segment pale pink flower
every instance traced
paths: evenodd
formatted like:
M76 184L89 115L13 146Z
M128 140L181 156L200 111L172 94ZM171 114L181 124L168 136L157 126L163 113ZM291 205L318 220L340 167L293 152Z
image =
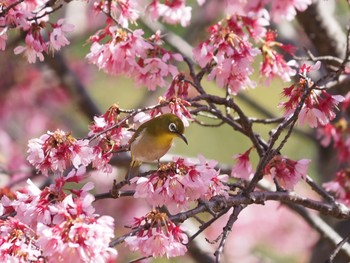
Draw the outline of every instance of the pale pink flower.
M47 45L42 39L40 35L35 37L34 37L32 33L28 33L25 38L25 46L19 46L14 49L14 52L17 56L17 54L24 53L29 63L35 63L37 58L41 61L45 60L44 59L43 52L47 52L48 47Z
M136 76L136 83L139 85L143 85L147 86L149 90L154 90L158 87L165 87L166 85L165 78L170 76L175 77L178 73L177 68L169 62L173 59L181 61L183 57L179 56L174 56L166 52L161 58L156 57L152 57L144 59L142 65L138 70L138 74Z
M143 217L139 218L134 218L134 222L133 227L140 229L135 235L125 238L125 242L132 251L139 251L142 255L147 256L160 257L166 255L167 258L184 255L187 251L187 247L183 244L188 242L188 239L185 233L177 226L163 213L161 213L157 210L154 210ZM146 229L142 229L145 225L152 226Z
M261 48L263 57L263 61L260 68L260 74L267 77L268 82L276 76L281 77L286 83L292 79L290 77L296 75L296 70L292 69L289 62L288 63L284 60L283 56L276 51L277 47L283 50L287 51L287 53L294 54L294 47L289 46L276 41L276 33L272 31L267 31L266 33L265 40Z
M337 200L347 205L348 206L350 206L350 182L349 178L350 178L348 169L343 169L339 171L336 174L335 178L331 181L323 184L323 187L328 191L335 194L335 196Z
M330 145L331 141L338 142L341 138L341 136L335 127L330 123L327 124L323 126L320 126L317 130L317 138L321 140L320 142L322 146L326 147Z
M189 25L191 18L191 14L192 8L188 6L184 5L186 1L182 0L177 0L167 1L163 4L161 3L157 0L153 0L151 4L149 6L149 11L151 15L152 19L157 19L162 16L163 22L171 24L176 24L180 23L182 25L181 26L185 27Z
M252 148L249 148L245 153L241 154L237 154L232 157L236 160L236 164L232 167L231 176L233 177L240 178L248 180L254 174L252 165L250 161L249 155Z
M94 41L91 47L90 52L86 57L90 63L96 64L101 69L110 74L118 75L123 74L132 75L135 71L137 72L139 68L138 61L141 58L146 58L147 54L147 51L153 49L153 46L145 41L142 36L145 33L141 30L136 30L131 33L126 33L118 27L107 27L105 30L105 35L110 36L111 40L104 44L97 43L101 40L99 36L96 37L98 41L92 40Z
M210 45L209 45L205 42L203 42L193 49L193 54L194 60L198 62L199 66L203 68L214 58L214 47Z
M63 47L69 44L70 43L66 37L65 34L69 32L73 31L74 27L73 25L65 23L64 19L59 19L57 23L55 24L51 24L53 28L53 30L50 34L50 47L51 47L55 50L60 50L62 46Z
M196 48L194 50L195 59L199 62L202 67L207 65L212 58L213 64L208 75L208 80L215 80L217 85L220 87L228 87L229 92L234 95L238 93L239 91L248 87L253 88L257 85L249 77L253 72L252 64L255 56L261 52L249 42L249 35L238 29L241 28L238 21L243 21L234 16L233 16L209 28L210 38L201 44Z
M42 254L35 241L35 234L32 229L15 218L10 217L6 220L1 220L0 225L0 261L3 262L29 262L27 261L39 262Z
M114 17L117 17L117 20L120 25L125 28L128 28L129 24L129 22L134 23L136 23L136 21L139 17L140 12L136 9L136 5L137 1L125 0L120 0L116 2L112 2L111 7L111 11L114 15Z
M301 124L308 123L310 127L317 127L321 125L325 125L327 124L336 117L335 110L338 110L338 104L344 100L344 97L340 95L330 95L325 91L319 92L321 93L313 92L314 96L310 98L310 101L306 104L304 106L300 112L299 117L299 123Z
M204 157L199 156L200 161L197 165L187 160L175 157L174 162L161 167L157 172L151 174L149 178L142 177L140 178L137 177L133 178L132 183L136 183L134 198L145 198L151 205L156 206L166 205L170 212L176 212L184 208L189 207L190 203L198 199L203 198L208 200L215 195L227 196L228 187L224 185L222 180L226 181L228 177L219 175L219 171L215 169L216 162L208 162Z
M103 262L113 254L118 253L114 249L109 247L109 243L114 236L113 227L113 218L107 216L103 216L96 219L91 217L86 217L78 216L77 218L62 222L53 226L49 226L39 223L37 231L39 235L37 243L42 248L44 256L50 261L58 260L69 262L73 260L76 262Z
M72 163L75 168L80 168L78 167L83 166L85 167L89 165L94 157L92 148L89 145L89 140L78 140L72 145L71 158Z
M319 61L318 60L315 64L311 65L304 64L300 67L299 72L300 74L304 75L304 76L313 71L317 71L319 70L321 66L321 62Z
M293 189L297 182L306 177L307 173L308 166L311 161L307 159L302 159L298 161L294 161L290 159L276 155L265 168L265 173L270 175L278 181L281 185L283 187L288 190L293 190Z
M76 169L80 166L86 166L91 162L94 157L92 149L90 148L88 140L77 140L72 136L60 130L56 130L55 132L48 132L39 138L30 140L28 144L28 154L29 152L28 160L36 169L40 170L43 174L47 175L48 171L57 172L63 172L69 165L73 165Z
M306 123L312 127L317 127L321 125L327 125L330 121L334 119L336 115L335 112L338 108L338 104L343 101L344 101L344 97L340 95L332 95L328 94L326 90L313 90L306 99L299 114L299 123L302 124ZM291 85L290 87L284 88L282 94L289 99L285 102L281 103L280 106L284 108L284 116L287 117L291 116L299 105L303 96L305 92L305 85L314 85L311 79L307 78L306 74L313 70L317 70L320 66L320 63L316 63L316 64L312 66L308 66L304 64L299 68L299 73L303 74L303 78L300 78L299 83Z
M297 11L301 12L307 9L307 8L312 2L312 0L274 0L276 1L271 1L272 3L271 11L271 15L274 21L277 23L281 22L283 20L289 20L287 21L293 20L297 13Z
M299 114L299 124L302 125L305 123L306 123L312 128L318 127L320 125L325 125L330 121L326 118L328 117L318 109L316 108L303 107Z

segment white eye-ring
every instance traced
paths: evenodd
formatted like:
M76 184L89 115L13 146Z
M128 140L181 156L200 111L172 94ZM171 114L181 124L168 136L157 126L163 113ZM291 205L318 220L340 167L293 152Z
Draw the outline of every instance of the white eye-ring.
M168 129L169 127L169 131L172 132L176 132L177 131L177 127L175 123L170 123Z

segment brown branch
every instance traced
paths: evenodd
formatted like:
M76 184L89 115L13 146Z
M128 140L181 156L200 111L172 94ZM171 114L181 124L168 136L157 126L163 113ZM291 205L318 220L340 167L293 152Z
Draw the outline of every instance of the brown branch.
M234 209L230 216L228 221L223 229L221 240L219 245L214 254L216 259L216 263L219 263L220 261L221 255L223 251L226 241L230 233L231 233L233 224L237 221L239 213L243 210L244 207L242 206L236 206L238 207L234 207Z
M306 11L298 13L296 17L298 21L304 29L306 34L316 48L320 56L331 56L340 58L344 58L345 52L346 41L345 36L341 27L337 21L334 15L330 13L330 9L327 5L327 1L316 1L308 7Z
M335 249L330 256L330 258L324 263L333 263L334 259L340 251L343 246L344 246L346 242L347 243L350 237L350 234L348 234L342 241L337 244Z

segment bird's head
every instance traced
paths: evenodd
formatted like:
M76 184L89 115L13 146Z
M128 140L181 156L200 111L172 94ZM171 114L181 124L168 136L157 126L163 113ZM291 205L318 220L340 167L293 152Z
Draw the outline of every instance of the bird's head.
M169 113L158 116L150 121L147 128L149 132L157 136L162 136L164 135L174 137L178 137L182 139L187 145L188 143L186 138L184 135L184 125L181 119L177 116L173 114Z

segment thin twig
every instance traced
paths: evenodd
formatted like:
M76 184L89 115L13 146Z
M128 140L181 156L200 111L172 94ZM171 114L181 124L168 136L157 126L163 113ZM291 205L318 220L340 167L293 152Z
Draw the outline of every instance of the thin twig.
M337 244L334 250L330 256L328 260L327 259L325 263L333 263L334 259L340 251L342 247L343 247L345 243L347 243L350 237L350 232L342 241Z
M214 254L216 259L216 263L219 263L220 261L221 255L223 251L226 241L228 236L232 230L232 227L234 223L237 219L239 214L243 209L245 207L241 206L236 206L238 207L234 207L234 209L230 216L228 221L226 224L226 225L223 230L220 243Z

